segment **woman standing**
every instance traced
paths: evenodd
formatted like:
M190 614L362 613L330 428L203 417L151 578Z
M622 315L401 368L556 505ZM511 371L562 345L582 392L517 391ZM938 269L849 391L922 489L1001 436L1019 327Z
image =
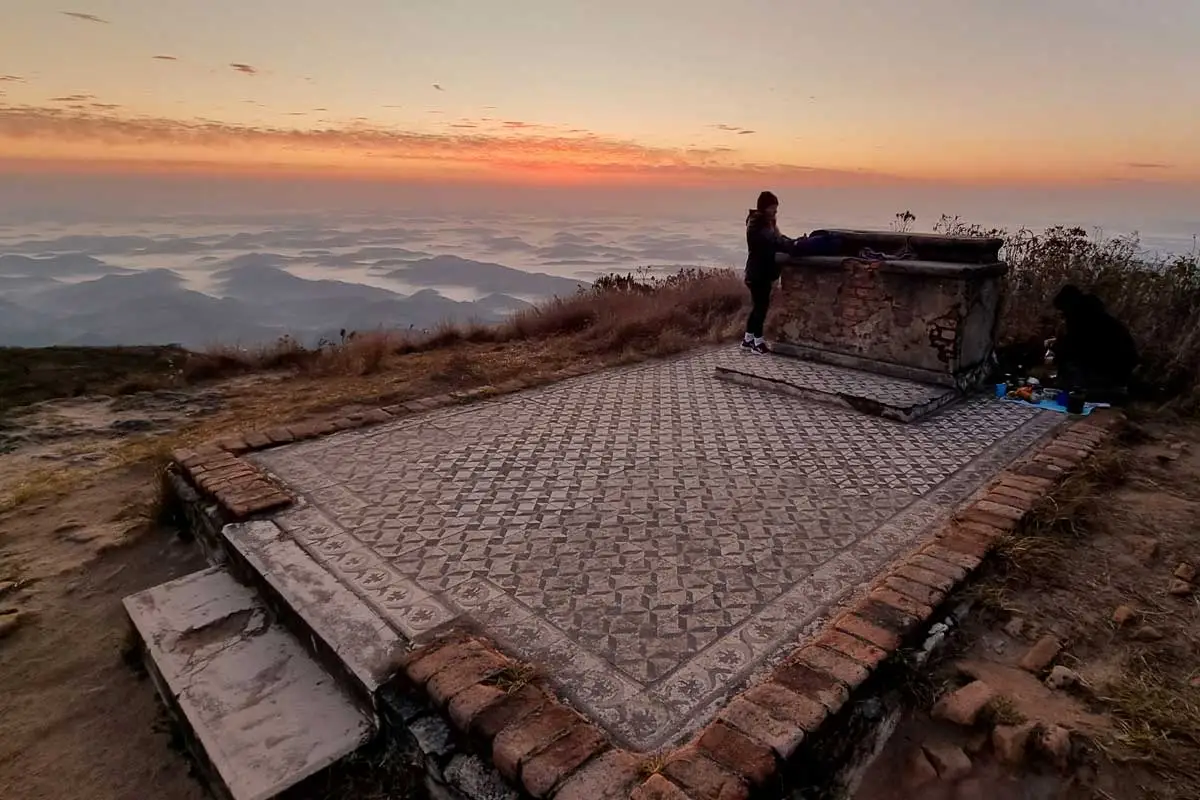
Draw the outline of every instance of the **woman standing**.
M797 241L785 236L779 231L776 221L779 200L772 192L764 191L758 197L756 207L749 212L746 221L746 234L748 253L745 274L745 282L750 292L752 306L741 346L743 350L755 354L767 354L769 350L763 338L763 329L770 302L773 286L780 276L780 268L776 260L776 253L793 253L797 248Z

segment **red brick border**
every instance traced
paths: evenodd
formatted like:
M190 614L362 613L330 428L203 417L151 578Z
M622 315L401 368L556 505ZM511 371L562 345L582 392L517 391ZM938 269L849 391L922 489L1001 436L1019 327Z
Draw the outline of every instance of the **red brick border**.
M560 800L744 800L761 789L766 794L779 788L783 765L847 703L853 691L900 648L907 636L928 622L950 591L976 569L999 540L1015 529L1059 478L1079 465L1101 445L1121 418L1113 413L1079 420L1028 458L1000 474L979 497L882 576L855 605L832 621L812 643L796 649L765 679L733 697L716 718L681 748L655 757L614 748L604 731L535 683L504 686L505 673L520 674L521 667L481 637L456 635L412 651L405 659L402 672L491 760L506 778L535 798Z

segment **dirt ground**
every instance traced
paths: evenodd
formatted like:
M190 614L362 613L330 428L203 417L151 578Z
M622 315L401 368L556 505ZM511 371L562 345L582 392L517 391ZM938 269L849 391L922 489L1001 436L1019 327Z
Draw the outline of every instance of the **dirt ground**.
M1200 797L1200 595L1192 568L1200 567L1200 425L1158 421L1131 425L1115 448L1097 457L1084 472L1068 481L1002 549L971 592L978 608L926 683L914 687L918 709L907 717L864 781L856 800L991 800L1136 800L1143 798L1190 800ZM979 678L997 693L974 725L962 725L929 713L938 698ZM999 752L991 726L1032 727L1028 744L1012 759ZM1036 643L1049 635L1063 647L1056 658L1034 673L1019 665ZM1059 748L1038 743L1046 730L1070 732ZM967 759L943 770L946 747ZM1050 689L1050 667L1057 667L1062 684Z
M123 596L202 567L202 557L170 532L152 528L141 514L153 498L154 474L143 467L114 474L57 500L33 502L0 518L0 582L11 582L0 601L11 628L0 643L0 797L43 800L156 798L182 800L204 797L198 785L189 777L189 764L174 751L152 686L125 663L128 626L119 602Z

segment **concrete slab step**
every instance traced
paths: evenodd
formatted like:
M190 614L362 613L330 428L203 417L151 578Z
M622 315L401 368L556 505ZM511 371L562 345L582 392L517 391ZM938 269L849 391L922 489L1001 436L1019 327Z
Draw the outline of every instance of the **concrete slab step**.
M382 616L317 561L290 536L268 519L226 525L222 534L235 561L245 564L287 626L310 644L326 668L344 675L365 702L372 703L376 692L398 669L400 656L410 648L407 640L384 620Z
M916 421L961 398L962 394L956 389L775 354L764 356L744 353L731 353L721 358L715 369L717 377L727 381L823 403L843 406L865 413L907 423Z
M235 800L266 800L340 760L369 741L375 732L374 718L305 649L275 618L259 596L221 567L212 567L127 597L123 604L143 642L149 670L165 700L185 727L191 747L216 788Z

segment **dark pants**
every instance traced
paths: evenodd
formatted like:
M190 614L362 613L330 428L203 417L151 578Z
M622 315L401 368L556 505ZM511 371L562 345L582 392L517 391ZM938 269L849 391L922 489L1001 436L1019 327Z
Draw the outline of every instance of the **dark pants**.
M747 320L746 332L758 338L762 337L765 320L768 312L774 281L753 280L746 283L750 291L752 307Z

